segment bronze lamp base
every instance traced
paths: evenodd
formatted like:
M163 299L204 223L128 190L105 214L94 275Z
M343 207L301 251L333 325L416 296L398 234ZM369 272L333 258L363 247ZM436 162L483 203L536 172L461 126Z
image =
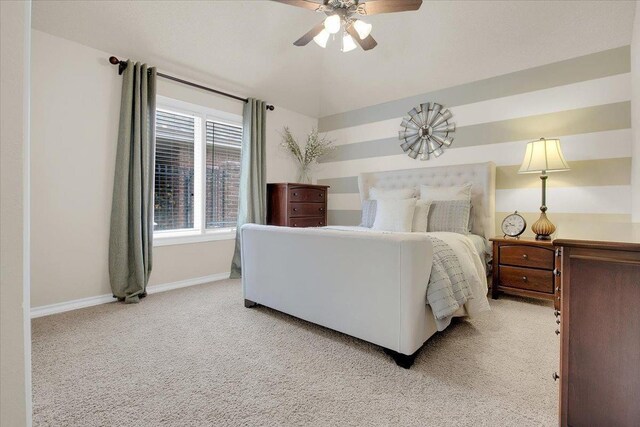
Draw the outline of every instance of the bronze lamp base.
M555 225L547 218L545 211L542 211L540 217L536 222L532 224L531 229L536 235L536 240L551 240L550 235L554 233L556 229Z
M531 229L536 235L536 240L551 240L550 235L554 233L556 229L555 225L547 218L546 213L547 209L546 202L546 183L548 176L544 173L540 176L542 184L542 204L540 208L541 212L540 218L532 225Z

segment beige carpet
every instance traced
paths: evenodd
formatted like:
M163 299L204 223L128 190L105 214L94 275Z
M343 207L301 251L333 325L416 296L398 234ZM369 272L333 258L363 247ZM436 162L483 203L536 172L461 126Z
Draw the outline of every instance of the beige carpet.
M558 387L550 377L558 365L558 344L551 306L546 303L505 297L492 303L493 311L477 318L459 321L427 342L410 371L398 367L378 347L262 307L255 309L244 309L239 281L226 281L148 296L138 305L109 304L33 320L33 388L34 426L125 426L302 425L526 426L556 425Z

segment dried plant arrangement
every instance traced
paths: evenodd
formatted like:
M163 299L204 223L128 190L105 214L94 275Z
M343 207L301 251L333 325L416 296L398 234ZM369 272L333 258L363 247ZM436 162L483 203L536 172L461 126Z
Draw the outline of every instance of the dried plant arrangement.
M307 136L307 141L303 150L289 129L285 125L282 136L283 140L281 146L291 154L296 161L299 170L298 181L302 183L310 183L311 179L310 170L313 164L315 164L319 158L327 154L334 149L333 142L324 136L319 135L318 130L314 128Z

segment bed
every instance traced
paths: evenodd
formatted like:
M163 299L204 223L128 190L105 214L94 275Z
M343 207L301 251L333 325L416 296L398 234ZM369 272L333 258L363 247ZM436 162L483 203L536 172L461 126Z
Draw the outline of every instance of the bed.
M488 309L486 279L474 284L473 297L446 319L436 319L425 298L434 255L434 246L428 233L376 232L355 227L294 228L247 224L241 228L242 250L242 283L246 307L262 305L367 341L380 346L402 367L410 367L418 351L431 336L447 327L453 317L472 315ZM359 176L360 197L365 200L371 187L386 189L411 188L424 184L435 186L448 186L472 183L472 233L486 240L493 236L495 203L495 165L491 163L474 164L367 173ZM472 240L463 235L438 237L454 242L465 271L475 271L484 278L483 263Z

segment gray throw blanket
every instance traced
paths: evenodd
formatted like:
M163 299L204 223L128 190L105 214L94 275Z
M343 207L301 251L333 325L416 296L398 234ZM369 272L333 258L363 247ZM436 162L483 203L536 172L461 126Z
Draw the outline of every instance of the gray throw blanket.
M433 246L433 260L431 273L427 289L427 301L437 319L441 320L451 316L457 310L465 304L468 300L473 298L471 288L463 272L459 261L453 250L443 241L435 237L429 236Z

